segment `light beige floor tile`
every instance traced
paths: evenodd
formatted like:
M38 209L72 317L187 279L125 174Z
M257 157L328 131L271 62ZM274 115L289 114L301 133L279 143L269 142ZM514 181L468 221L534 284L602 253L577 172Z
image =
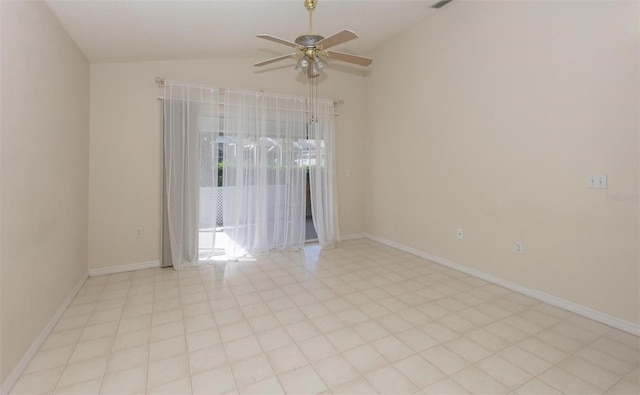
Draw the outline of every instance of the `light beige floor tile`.
M532 375L536 376L549 368L552 364L517 346L511 346L497 354L511 363Z
M463 318L457 314L451 314L453 315L448 315L437 320L437 322L447 327L455 332L460 335L463 335L476 328L476 326L471 322Z
M122 318L130 318L153 313L153 303L145 303L141 304L129 305L123 307L122 314Z
M275 312L275 315L282 325L288 325L296 323L307 319L306 315L304 314L302 310L297 307L293 307L291 308Z
M148 388L152 388L188 377L189 373L188 361L186 355L182 355L175 357L166 359L155 362L149 364L147 384Z
M118 321L108 322L107 323L84 327L80 340L83 341L87 341L99 339L107 337L111 338L115 336L117 332L118 328L118 324Z
M568 353L557 348L552 346L536 337L529 337L517 343L516 345L525 350L555 365L568 356Z
M88 326L109 322L114 321L118 321L121 319L123 308L117 308L99 311L95 311L91 316L91 318L84 323Z
M223 342L227 342L233 340L245 337L253 334L252 330L249 324L245 321L241 321L226 326L218 327L219 334Z
M181 379L168 383L153 387L147 390L146 395L165 395L188 394L192 394L191 382L189 377Z
M458 395L471 394L468 390L454 380L449 377L447 377L427 387L422 391L424 394L435 395L445 394Z
M398 333L396 337L400 340L412 350L415 352L421 352L439 344L438 342L430 337L425 333L421 330L413 328L406 331Z
M77 329L75 329L51 333L47 338L40 349L41 350L47 350L69 346L75 346L80 338L83 331L82 327Z
M257 355L263 352L257 340L254 336L249 336L244 338L243 338L224 343L225 350L228 358L230 362L235 362L244 359L248 357Z
M29 374L40 371L58 367L62 367L66 364L74 350L74 346L68 346L66 347L39 351L34 357L25 370L25 374Z
M308 360L312 362L327 358L339 354L338 350L334 347L332 343L327 340L325 336L321 335L297 343L299 347Z
M150 338L151 328L144 328L121 334L118 334L116 337L112 348L114 351L127 349L150 343Z
M190 372L192 375L203 371L210 370L226 363L227 363L226 353L222 344L202 349L188 353L189 364Z
M144 345L140 346L112 352L111 353L107 372L112 373L117 371L124 370L140 366L147 366L149 359L149 345Z
M99 320L105 319L97 312L92 313L84 314L66 318L61 318L55 326L53 330L54 333L57 332L74 329L83 328L86 326L90 319L90 317L97 316L96 321L92 321L91 325L92 325L106 321L101 321ZM111 321L119 319L120 315L120 308L117 313L111 313L116 315L112 318L108 319L107 321Z
M295 341L301 341L317 336L321 334L311 322L305 320L297 323L286 325L285 328L291 338Z
M640 385L631 381L627 380L621 380L610 388L606 393L609 395L616 395L620 394L631 395L640 394Z
M465 335L466 338L488 350L493 353L495 353L505 349L512 345L512 343L486 330L482 329L477 329L469 332Z
M457 382L469 391L473 393L490 394L505 394L509 392L509 388L499 382L475 366L470 366L450 376Z
M269 313L261 316L249 318L248 321L254 333L258 333L276 328L282 325L278 320L274 314Z
M286 393L295 394L316 394L329 389L311 366L306 366L301 368L278 375L278 379Z
M524 384L516 389L515 393L519 395L543 395L541 394L550 395L562 395L562 393L556 389L542 381L534 377L533 379Z
M520 386L532 378L532 375L519 368L502 358L496 355L493 355L477 363L476 366L507 387L512 390Z
M362 377L357 378L352 380L344 383L331 389L330 393L338 395L365 394L371 394L375 393L375 389Z
M590 346L588 346L577 351L574 355L583 359L601 368L620 376L627 374L634 368L634 364L617 358L614 356L604 352Z
M616 329L612 329L606 333L605 337L627 346L633 349L640 351L640 337Z
M630 362L634 364L640 364L640 353L636 350L623 344L617 342L606 337L602 337L597 340L590 345L599 350L614 356L625 361Z
M101 386L103 382L103 376L93 380L75 384L67 387L61 388L56 389L53 394L56 395L95 395L99 394Z
M16 383L12 390L11 394L33 394L48 393L54 390L63 372L63 367L57 367L36 372L29 374L22 375Z
M582 343L576 340L552 330L543 330L536 335L537 338L553 347L563 351L570 354L575 352L584 346Z
M231 363L232 372L236 382L237 387L241 391L246 387L262 381L275 375L269 363L263 354L259 354L259 355L235 362L236 363Z
M439 345L429 349L419 354L423 357L423 358L448 375L450 375L468 366L470 362L468 362L454 352L443 346Z
M197 332L190 333L186 334L187 348L189 352L196 351L200 349L211 347L220 344L221 342L219 335L217 330L213 329L207 329Z
M259 395L270 394L274 395L279 394L285 394L285 393L277 378L278 377L272 377L257 383L248 386L239 391L240 394L245 395Z
M343 310L335 314L346 324L352 326L360 323L369 320L369 317L358 309L354 307L349 309Z
M359 377L359 372L342 356L339 355L322 360L313 363L313 366L324 382L329 388L333 388L339 385Z
M245 318L240 308L232 308L220 311L214 311L215 320L218 326L222 326L234 323L235 322L241 321Z
M108 361L108 357L104 356L98 358L72 363L66 365L58 383L56 387L65 387L74 384L94 379L104 375Z
M600 334L593 332L578 324L572 324L569 320L565 320L551 327L551 329L557 332L565 335L586 344L592 342L598 338Z
M371 345L364 345L344 352L343 355L362 375L382 368L388 364L384 357L377 352Z
M149 358L150 362L153 362L168 358L177 356L186 355L187 351L186 340L184 336L179 336L172 338L168 339L159 341L154 343L151 343L150 348Z
M375 321L379 323L383 327L392 334L396 334L400 332L405 331L412 328L412 325L407 322L397 315L392 313L376 318Z
M527 333L520 330L516 328L501 321L496 321L491 324L484 327L484 329L494 334L499 336L512 343L515 343L524 339L529 336Z
M226 394L236 389L235 381L229 366L225 364L214 369L201 372L191 376L191 382L193 394Z
M284 373L308 365L309 361L305 357L299 349L297 345L293 344L291 344L266 352L267 358L276 374Z
M449 328L437 322L430 322L423 325L419 328L422 330L435 340L441 343L451 340L458 337L458 333L455 332Z
M578 357L572 356L561 362L558 366L568 372L600 389L603 392L619 381L623 377L612 373Z
M264 331L256 334L258 341L262 347L263 351L269 351L292 343L293 341L287 332L284 328L279 327L273 329Z
M598 394L602 392L599 389L574 375L569 373L558 367L553 367L540 374L537 378L565 394Z
M341 352L357 347L364 344L363 339L352 329L347 327L330 333L326 334L327 339Z
M415 353L416 352L408 347L394 336L389 336L370 343L376 350L379 353L389 362L392 363L403 359Z
M147 370L146 366L138 367L120 371L106 375L100 391L101 394L112 394L116 395L125 394L144 394L146 389Z
M483 347L465 337L460 337L445 343L445 346L469 362L474 363L491 355L491 352Z
M172 338L179 336L184 336L185 332L185 327L183 321L175 321L164 324L155 326L151 330L151 335L150 339L151 343L152 343Z
M311 321L321 333L326 334L337 330L345 327L345 323L338 318L333 313L313 318Z
M376 392L380 394L402 394L413 393L419 390L419 388L396 369L392 366L388 366L370 373L365 376L365 378L370 385L375 388Z
M414 355L395 363L393 366L402 373L420 388L424 388L436 382L445 377L444 373L419 355Z
M147 328L151 328L152 321L152 317L150 314L141 316L129 318L123 318L119 323L117 331L117 335L118 335L133 331Z
M228 393L282 393L287 389L340 393L408 392L433 393L499 392L527 393L638 393L640 384L640 338L486 282L368 240L344 242L337 249L321 251L317 245L305 248L304 254L278 252L233 263L222 262L182 271L154 269L89 278L17 383L13 393L79 393L118 392L189 394L196 391Z
M74 351L69 360L70 363L77 362L99 357L105 357L109 355L114 341L114 338L103 338L99 339L78 343Z

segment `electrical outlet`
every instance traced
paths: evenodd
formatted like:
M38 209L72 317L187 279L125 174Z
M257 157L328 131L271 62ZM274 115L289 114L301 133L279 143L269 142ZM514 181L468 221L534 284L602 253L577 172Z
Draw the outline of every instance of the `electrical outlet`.
M523 254L523 243L520 241L516 241L515 246L515 253L519 254Z
M463 230L461 228L457 228L456 231L456 237L461 240L464 238Z
M141 227L136 227L135 232L136 237L139 238L143 236L143 228Z

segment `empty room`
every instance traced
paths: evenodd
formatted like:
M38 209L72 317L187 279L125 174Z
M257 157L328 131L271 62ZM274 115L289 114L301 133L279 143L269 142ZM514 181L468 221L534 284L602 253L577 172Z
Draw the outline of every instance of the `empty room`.
M431 0L0 0L0 394L640 394L640 5L637 1Z

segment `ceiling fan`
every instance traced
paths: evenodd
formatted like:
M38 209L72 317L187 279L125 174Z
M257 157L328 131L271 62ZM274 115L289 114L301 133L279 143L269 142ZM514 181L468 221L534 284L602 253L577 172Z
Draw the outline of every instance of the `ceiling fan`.
M372 59L347 53L327 50L330 48L343 43L354 39L358 37L356 33L350 30L344 30L326 38L312 33L312 14L317 4L317 0L304 0L304 6L309 12L309 33L298 37L293 42L266 34L260 34L257 37L296 48L299 51L265 60L253 65L256 66L262 66L289 58L301 55L294 69L300 72L306 72L308 78L314 78L318 76L327 63L323 58L347 62L363 66L367 66L372 63Z

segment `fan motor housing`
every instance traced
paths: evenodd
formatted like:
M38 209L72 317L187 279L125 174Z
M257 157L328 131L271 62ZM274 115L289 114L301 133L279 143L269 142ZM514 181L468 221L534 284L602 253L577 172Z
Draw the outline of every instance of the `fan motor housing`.
M310 34L308 35L303 35L296 38L295 43L305 47L314 47L316 43L324 39L324 37L319 35L314 35Z

